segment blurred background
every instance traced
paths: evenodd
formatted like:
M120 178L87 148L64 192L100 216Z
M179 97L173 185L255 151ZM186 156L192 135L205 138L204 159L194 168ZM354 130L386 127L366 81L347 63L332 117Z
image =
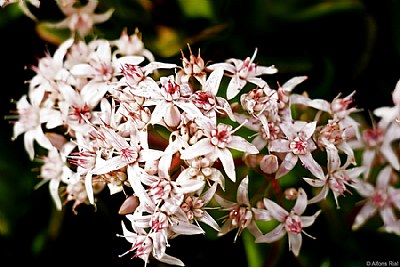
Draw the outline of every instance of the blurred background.
M200 47L203 60L220 61L233 57L243 59L258 49L256 60L261 65L275 65L279 71L270 81L283 83L294 76L307 75L308 79L296 88L296 92L307 91L311 97L331 100L341 92L344 97L355 90L356 105L367 112L383 105L392 105L391 93L400 77L400 0L254 0L250 1L208 0L153 0L121 1L101 0L98 6L99 13L114 7L114 13L109 21L96 25L96 33L100 38L117 39L125 26L131 34L136 27L141 31L146 48L152 51L158 61L180 63L181 48L188 57L187 42L196 56ZM80 205L76 216L68 204L62 212L56 211L49 194L47 184L35 190L34 186L38 183L38 163L29 161L21 138L11 142L12 123L2 118L16 109L11 99L17 100L28 91L25 82L34 75L30 69L46 51L52 53L66 33L52 32L22 14L16 4L0 9L0 76L2 96L0 106L2 115L0 137L0 266L15 266L19 263L62 265L83 264L110 266L143 266L143 261L119 256L130 248L130 244L115 235L121 233L119 206L125 196L103 194L98 197L97 211L86 205ZM350 195L342 199L343 209L336 210L333 204L324 211L307 232L318 239L304 237L300 255L297 259L288 251L286 239L275 243L255 246L246 234L234 244L233 233L223 237L207 236L179 237L171 241L171 247L166 251L191 266L364 266L367 260L399 261L400 237L377 231L381 221L372 222L355 233L351 231L352 215L350 211L356 200L355 196ZM29 7L41 21L60 21L64 16L52 1L41 1L41 8ZM166 266L155 263L148 266Z

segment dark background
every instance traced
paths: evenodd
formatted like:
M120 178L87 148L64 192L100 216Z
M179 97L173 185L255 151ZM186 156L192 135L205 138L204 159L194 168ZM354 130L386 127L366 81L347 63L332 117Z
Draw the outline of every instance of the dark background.
M275 64L279 71L270 81L282 83L293 76L306 75L310 78L295 90L307 90L311 97L331 100L339 93L346 95L355 90L356 105L367 111L383 105L392 105L391 93L400 77L400 1L393 0L369 1L225 1L198 1L199 5L207 2L213 9L212 14L191 13L184 9L180 1L142 1L152 5L144 7L134 1L104 1L98 8L105 10L112 5L117 9L111 21L97 26L105 37L117 38L123 26L128 24L131 33L136 26L142 31L145 44L160 61L179 61L181 48L187 52L186 42L190 40L193 52L200 48L203 58L218 61L233 57L242 59L253 54L255 47L259 50L256 61L264 65ZM104 192L100 195L96 212L91 206L79 206L77 216L68 204L62 213L55 210L46 185L34 190L38 180L37 163L29 161L21 138L11 142L12 126L8 120L0 120L0 266L15 266L22 263L62 266L66 265L143 266L143 261L117 256L130 249L130 244L116 234L121 233L120 218L117 212L123 196L117 195L111 196ZM286 240L270 245L259 245L267 256L264 266L365 266L366 260L399 261L399 236L377 232L380 222L374 221L368 226L356 232L351 232L351 216L343 209L330 214L322 215L308 231L316 240L305 237L300 257L296 259L287 249ZM2 96L0 105L2 117L16 108L9 100L17 100L28 91L25 81L30 79L33 74L29 67L36 64L45 51L53 52L56 44L41 37L34 21L13 11L12 6L0 11L0 84ZM180 237L172 241L168 253L181 259L189 266L247 266L242 240L233 243L233 234L215 239L204 236ZM62 18L56 7L42 1L42 10L33 10L38 17L50 20ZM172 30L177 36L171 40L163 42L167 37L159 34L162 27Z

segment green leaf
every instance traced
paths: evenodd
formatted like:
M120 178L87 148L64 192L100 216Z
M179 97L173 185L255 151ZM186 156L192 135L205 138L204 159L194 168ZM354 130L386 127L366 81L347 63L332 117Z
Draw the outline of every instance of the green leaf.
M42 23L38 23L36 27L36 30L41 38L42 39L48 42L55 44L60 44L71 36L71 32L67 29L61 29L55 28L51 26L46 22Z
M294 20L305 20L318 18L328 16L328 15L357 10L364 10L364 5L357 1L329 1L327 2L323 2L304 9L299 11L296 15L291 18Z
M21 10L18 5L13 4L4 8L0 8L0 27L5 27L7 26L14 21L22 17L23 15L22 11Z
M212 6L209 0L179 0L178 2L182 10L184 15L189 18L200 18L198 17L207 18L213 18L214 14Z

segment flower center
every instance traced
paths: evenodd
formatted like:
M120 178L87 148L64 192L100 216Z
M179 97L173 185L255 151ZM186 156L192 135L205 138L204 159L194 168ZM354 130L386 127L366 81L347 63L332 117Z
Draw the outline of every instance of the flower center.
M298 154L305 154L306 152L307 144L308 146L307 141L302 138L298 136L294 138L292 142L290 142L289 146L293 153L297 155Z
M231 131L232 126L220 123L217 127L217 129L211 131L211 142L212 144L221 148L225 148L228 143L232 140Z
M97 73L96 78L99 81L108 81L112 79L112 76L113 70L111 66L105 63L95 63L93 66L95 69Z
M176 82L168 80L162 87L161 89L166 100L169 101L175 100L179 98L180 96L180 87Z
M363 131L362 137L365 143L370 147L375 147L383 142L383 137L384 137L382 129L378 128L374 129L367 129Z
M166 179L162 179L158 181L153 183L150 188L148 193L150 197L154 198L155 202L158 202L164 200L168 198L170 193L172 190L171 184Z
M298 216L296 215L291 215L286 219L285 226L286 231L291 233L300 234L303 228L300 220Z
M381 208L385 205L387 199L387 195L385 193L381 192L376 192L372 197L371 199L373 203L376 207Z
M213 96L210 93L206 92L198 91L193 94L193 102L197 107L206 111L207 111L211 110L214 105L215 107L215 100Z
M138 154L136 150L135 150L131 147L128 147L121 149L121 154L122 158L123 158L129 163L137 162L136 161L138 157Z
M250 211L245 207L235 207L237 208L232 209L229 214L229 218L232 219L232 226L236 227L240 225L242 228L246 228L250 222L252 218L252 215Z
M91 112L88 106L86 104L82 107L76 106L71 106L70 109L71 109L70 118L73 121L77 121L79 124L84 123L91 118Z
M141 67L130 64L125 64L121 69L121 70L123 74L126 79L128 86L132 87L132 86L136 85L145 78L145 76Z

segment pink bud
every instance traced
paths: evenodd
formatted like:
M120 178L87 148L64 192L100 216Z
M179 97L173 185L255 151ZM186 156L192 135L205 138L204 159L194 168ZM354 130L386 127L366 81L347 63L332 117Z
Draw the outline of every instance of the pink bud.
M123 202L120 208L118 213L121 215L130 214L128 213L133 213L139 205L140 204L139 200L137 196L131 195Z
M244 157L244 161L247 166L251 168L255 168L257 165L257 155L251 154L246 154Z
M278 169L279 165L277 156L272 154L268 154L263 157L260 163L260 169L264 172L268 174L272 174L276 172Z
M181 115L178 108L176 106L172 105L171 104L168 108L168 110L164 118L166 125L172 128L174 128L178 126L181 120Z
M298 193L296 188L290 187L292 188L288 188L284 191L284 195L287 200L293 200L297 199L297 197Z

